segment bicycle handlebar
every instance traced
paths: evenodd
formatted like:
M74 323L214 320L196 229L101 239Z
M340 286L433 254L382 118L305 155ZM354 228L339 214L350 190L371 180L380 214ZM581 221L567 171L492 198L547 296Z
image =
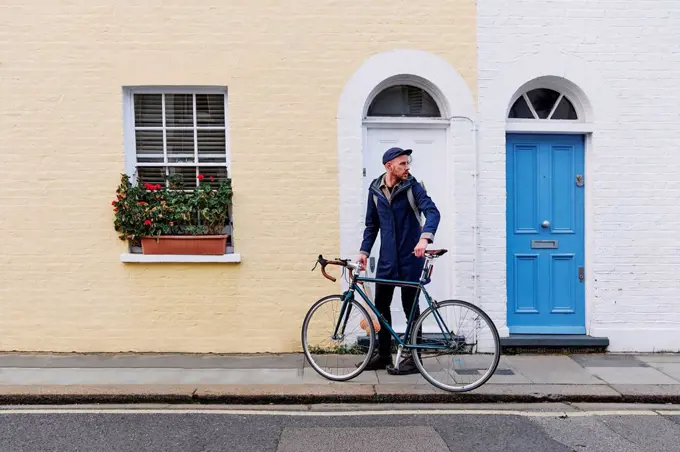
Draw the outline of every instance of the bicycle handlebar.
M350 274L350 279L352 278L352 274L355 270L360 272L363 268L360 263L353 263L348 259L343 259L327 260L320 254L312 270L313 271L315 270L317 265L321 264L321 271L323 276L333 282L337 282L337 279L327 273L326 268L327 265L335 265L347 268L349 268ZM424 256L426 260L430 261L439 257L447 253L449 251L445 249L436 249L434 250L426 250Z
M350 277L352 270L360 268L358 264L351 264L348 259L327 260L320 254L312 271L316 269L317 264L321 264L321 271L323 276L333 282L338 280L326 272L326 265L335 265L351 269L350 270Z

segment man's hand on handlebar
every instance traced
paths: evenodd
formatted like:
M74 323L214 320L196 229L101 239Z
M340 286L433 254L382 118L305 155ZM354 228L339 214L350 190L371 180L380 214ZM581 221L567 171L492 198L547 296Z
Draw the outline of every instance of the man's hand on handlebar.
M367 257L365 254L361 253L360 254L357 260L363 270L364 269L367 267Z

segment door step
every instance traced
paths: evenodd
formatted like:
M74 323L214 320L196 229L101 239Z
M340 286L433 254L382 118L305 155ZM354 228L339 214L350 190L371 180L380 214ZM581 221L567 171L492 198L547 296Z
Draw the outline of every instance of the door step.
M566 353L604 353L609 345L609 339L606 337L594 337L587 335L573 335L525 334L512 334L508 337L504 337L500 338L501 349L504 354L537 353L548 353L552 354L561 352Z

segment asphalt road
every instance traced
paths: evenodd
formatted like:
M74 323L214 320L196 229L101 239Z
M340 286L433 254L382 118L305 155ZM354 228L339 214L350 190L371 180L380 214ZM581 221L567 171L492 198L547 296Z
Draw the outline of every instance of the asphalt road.
M149 407L141 413L139 406L121 407L46 407L0 408L0 452L36 451L154 451L173 452L206 451L283 452L406 451L410 452L473 451L541 451L617 451L680 451L680 406L642 407L592 406L578 407L556 404L548 405L466 407L461 405L447 406L318 407L310 411L309 407L170 407ZM435 414L422 410L447 409Z

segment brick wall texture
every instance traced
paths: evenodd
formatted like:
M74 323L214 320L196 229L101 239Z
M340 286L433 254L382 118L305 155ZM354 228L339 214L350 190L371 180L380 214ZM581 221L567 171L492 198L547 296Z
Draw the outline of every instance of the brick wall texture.
M547 63L551 56L571 59L556 76L575 75L595 87L588 92L596 125L592 143L586 150L587 327L590 334L609 337L613 350L678 351L680 341L680 280L678 276L680 241L680 158L677 148L680 137L680 117L677 104L680 97L680 3L660 0L643 0L628 2L601 0L581 1L483 0L478 3L478 88L482 128L480 164L480 294L500 320L505 317L505 274L503 262L505 258L505 169L504 120L488 111L498 93L493 87L507 77L507 67L529 61L535 62L534 76L544 75L541 58Z
M138 2L139 6L111 0L27 1L8 0L0 6L0 120L0 350L99 351L276 352L299 350L301 320L313 301L340 288L309 272L319 252L335 257L339 246L336 113L339 96L348 78L371 54L396 48L418 48L443 57L461 73L474 93L477 85L475 1L427 2L400 1L342 2L333 0L188 2L176 0ZM122 87L129 85L219 85L228 87L230 149L234 192L234 233L241 264L122 264L119 256L128 249L114 232L110 202L124 167ZM646 124L662 133L656 108L641 104L632 84L629 101L638 103ZM630 216L648 213L649 203L629 202ZM674 187L645 177L639 179L651 191ZM640 62L636 73L642 82L649 70ZM663 152L649 143L646 155ZM651 58L643 64L659 66L657 60ZM671 170L659 160L658 170ZM661 241L663 233L648 239Z

